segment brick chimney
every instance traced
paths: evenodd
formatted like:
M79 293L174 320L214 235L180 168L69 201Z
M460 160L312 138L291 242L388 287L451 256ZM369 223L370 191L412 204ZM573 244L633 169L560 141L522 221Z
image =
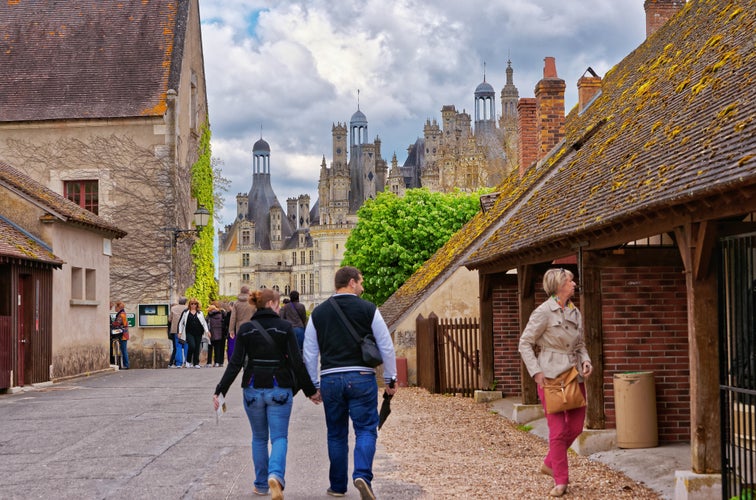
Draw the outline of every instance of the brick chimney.
M535 90L537 125L538 160L544 157L564 136L564 124L565 120L564 105L564 94L566 86L564 79L558 78L554 57L545 57L544 62L543 79L536 84Z
M583 75L577 82L578 92L578 112L581 113L593 98L601 89L601 85L602 79L589 67L586 71L586 73L590 73L590 76Z
M672 17L685 6L686 0L645 0L644 5L644 9L646 13L646 37L648 38L662 26Z
M538 159L537 120L536 98L520 98L517 105L517 123L518 145L519 174L521 178L527 169L533 163Z

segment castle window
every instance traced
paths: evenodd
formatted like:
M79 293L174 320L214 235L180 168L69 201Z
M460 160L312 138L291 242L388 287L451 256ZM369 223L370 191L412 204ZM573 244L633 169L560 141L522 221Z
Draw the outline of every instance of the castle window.
M243 231L242 232L242 245L249 245L250 243L250 232L249 230L245 230Z
M249 282L250 280L250 274L248 273L243 273L242 276L242 281L245 282Z
M292 252L292 265L297 265L297 254L296 252Z
M242 266L247 267L250 265L250 256L248 253L244 253L243 255L242 253Z

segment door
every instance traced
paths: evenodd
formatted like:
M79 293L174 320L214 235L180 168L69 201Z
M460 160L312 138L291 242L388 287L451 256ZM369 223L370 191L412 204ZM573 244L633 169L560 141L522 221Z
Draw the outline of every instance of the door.
M18 287L18 320L17 351L16 355L17 363L16 371L17 375L17 386L23 386L28 378L27 371L30 367L30 363L28 357L30 352L29 343L32 337L31 333L32 329L33 295L32 276L23 274L19 276Z

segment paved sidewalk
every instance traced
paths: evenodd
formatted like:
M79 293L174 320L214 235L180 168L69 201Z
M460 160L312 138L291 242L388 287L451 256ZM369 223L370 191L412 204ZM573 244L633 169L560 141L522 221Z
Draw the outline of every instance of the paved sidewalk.
M251 431L241 403L240 378L236 380L227 396L228 410L217 425L210 397L224 370L222 368L133 370L94 375L15 394L0 395L0 421L3 425L0 447L0 498L113 499L211 499L264 498L252 495ZM285 496L288 500L329 498L325 493L328 486L328 464L323 410L299 393L295 399L290 428ZM382 498L412 498L418 496L417 486L397 484L381 477L381 471L394 467L382 449L379 441L375 465L375 492ZM359 498L358 492L351 486L346 498Z

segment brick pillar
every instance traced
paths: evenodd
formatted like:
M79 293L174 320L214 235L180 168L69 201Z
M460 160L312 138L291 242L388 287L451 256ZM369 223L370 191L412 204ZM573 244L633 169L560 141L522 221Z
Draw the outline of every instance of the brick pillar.
M517 114L518 156L520 178L531 164L537 160L538 155L536 98L520 98L517 105Z
M577 81L579 105L579 112L582 112L583 110L591 100L601 89L601 85L602 79L599 77L587 76L583 76Z
M683 8L686 2L685 0L645 0L644 5L644 9L646 13L646 38L650 37L655 32L680 10Z
M564 94L566 86L565 81L557 77L555 61L554 57L545 57L543 79L536 84L535 93L537 112L537 122L538 159L543 158L564 136L564 123L565 119L564 108Z

